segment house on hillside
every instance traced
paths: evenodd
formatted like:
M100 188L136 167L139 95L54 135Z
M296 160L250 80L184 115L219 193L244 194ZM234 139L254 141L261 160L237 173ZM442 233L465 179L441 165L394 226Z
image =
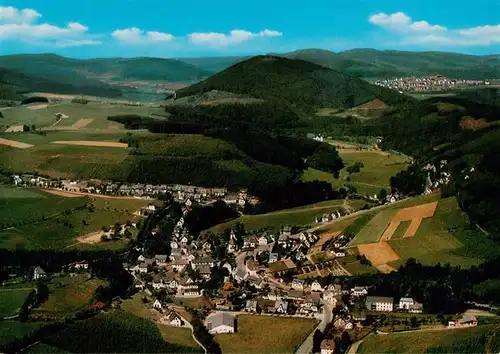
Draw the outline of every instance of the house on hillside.
M231 333L235 333L235 317L227 313L219 312L208 316L205 325L207 329L210 334Z
M46 272L39 266L36 266L34 270L33 280L37 280L43 278L47 276Z
M284 300L276 300L274 308L276 313L286 314L288 309L288 302Z

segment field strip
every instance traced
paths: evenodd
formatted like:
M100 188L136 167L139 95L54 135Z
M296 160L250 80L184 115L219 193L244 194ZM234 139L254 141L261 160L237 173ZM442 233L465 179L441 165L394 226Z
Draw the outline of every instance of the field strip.
M358 245L359 252L367 257L374 266L378 266L384 264L394 261L396 261L400 259L399 255L395 252L393 248L386 242L378 242L376 243L362 244Z
M30 110L39 110L45 108L49 106L49 104L40 104L36 105L28 106L26 108Z
M11 125L13 126L9 126L5 131L6 132L23 132L24 128L23 125Z
M55 144L68 145L88 146L99 147L111 147L124 148L128 148L128 144L124 143L107 141L89 141L83 140L85 141L52 141L51 143Z
M109 195L97 194L78 192L71 192L63 191L58 189L46 188L42 188L41 190L46 192L55 194L60 196L67 197L83 196L94 197L110 199L132 199L136 200L138 199L146 200L148 199L130 196L113 196ZM57 192L58 194L54 193Z
M86 127L89 124L95 119L91 118L82 118L72 125L72 127L77 129Z
M41 189L44 191L55 195L64 197L75 198L81 197L84 195L75 194L68 192L60 190L52 189Z
M423 219L421 218L417 218L419 219L413 219L410 224L403 237L411 237L415 236L416 232L417 232L420 225Z
M20 142L6 139L0 138L0 145L4 145L22 149L33 147L33 145Z
M403 221L412 221L405 233L403 237L414 237L422 221L424 218L428 218L434 216L435 210L438 204L437 200L436 202L431 203L423 204L398 210L396 214L393 217L390 223L384 232L380 240L381 241L389 241L392 237L399 225Z

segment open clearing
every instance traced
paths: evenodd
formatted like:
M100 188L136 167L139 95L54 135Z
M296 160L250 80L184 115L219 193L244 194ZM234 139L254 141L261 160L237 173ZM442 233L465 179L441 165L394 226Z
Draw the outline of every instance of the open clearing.
M355 238L351 242L351 246L368 243L373 243L379 241L382 234L386 229L391 221L393 217L398 211L395 209L386 209L381 211L371 218L371 220L357 233L355 233Z
M269 316L247 315L241 315L237 317L237 332L233 334L219 334L215 336L216 341L220 344L222 351L226 353L293 353L300 344L306 339L309 334L316 326L316 321L311 319L299 318L288 318Z
M98 232L94 232L78 237L77 239L79 242L84 243L92 244L100 242L101 240L102 231L96 231Z
M239 222L243 223L247 231L266 229L277 231L284 226L303 226L315 224L315 218L321 216L325 213L336 211L344 205L344 200L331 200L310 205L263 214L253 215L244 215L228 222L217 225L206 231L217 233L222 233L226 228L230 228ZM356 210L362 207L366 203L361 200L349 200L347 205Z
M65 315L79 310L89 304L97 287L106 285L105 281L97 279L82 280L78 277L74 277L69 284L65 284L58 286L49 286L50 292L49 298L36 310L36 312L47 313L57 315Z
M124 148L128 148L128 144L124 143L115 142L107 141L54 141L50 143L56 144L69 145L87 146L100 147L113 147Z
M391 239L394 233L402 221L411 221L403 236L404 237L413 237L416 233L422 221L422 219L432 217L439 202L434 202L417 206L401 209L395 214L386 230L385 230L380 239L382 241L387 241Z
M26 149L32 147L33 145L20 142L12 140L1 138L0 139L0 145L4 145L8 146L22 149Z

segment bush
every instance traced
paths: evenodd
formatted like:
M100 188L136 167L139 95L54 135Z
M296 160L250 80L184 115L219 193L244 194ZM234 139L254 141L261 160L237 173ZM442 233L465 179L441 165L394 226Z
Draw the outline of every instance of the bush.
M21 101L21 104L24 105L32 103L38 103L36 102L43 103L47 103L49 102L48 98L40 96L34 96L25 99Z
M89 103L89 100L82 98L75 98L70 102L72 103L85 104Z

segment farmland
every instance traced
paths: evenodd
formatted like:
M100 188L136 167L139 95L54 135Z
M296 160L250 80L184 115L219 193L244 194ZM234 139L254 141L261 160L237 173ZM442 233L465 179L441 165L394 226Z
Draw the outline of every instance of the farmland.
M255 215L244 215L231 221L217 225L207 231L219 233L239 222L243 223L247 231L256 231L262 229L269 229L273 231L277 231L282 227L287 225L291 226L294 225L299 226L313 225L315 222L315 218L321 216L325 213L336 211L344 204L344 200L331 200L310 205L263 214ZM352 200L347 204L355 209L359 209L366 202L358 200Z
M69 178L73 177L100 178L123 174L123 168L119 165L128 157L128 150L111 147L91 147L85 146L53 144L52 141L117 141L123 135L111 134L84 134L73 132L52 132L44 136L32 134L12 133L14 140L34 145L29 149L17 149L9 147L0 146L0 159L3 163L4 168L19 172L30 172L37 171L56 178L63 177Z
M440 199L439 195L431 195L409 199L397 204L387 206L375 211L370 211L356 219L343 233L356 235L350 245L352 251L358 251L368 257L380 270L387 271L396 269L409 258L414 258L426 265L433 265L439 262L454 265L472 266L479 263L483 260L490 259L500 254L498 248L493 246L493 242L478 231L468 226L465 218L455 198ZM334 227L334 223L329 227Z
M418 332L370 336L362 343L358 349L357 353L422 353L427 352L458 353L480 353L489 352L486 348L488 340L491 336L498 337L500 333L497 325L486 325L473 328L463 329ZM491 347L491 352L498 352L498 343L492 340Z
M231 334L222 334L216 335L216 340L220 345L223 352L232 353L293 353L297 348L315 327L315 320L300 318L287 318L268 316L261 316L241 315L237 317L238 332Z
M65 129L69 128L83 119L93 119L88 124L81 128L87 131L114 130L124 129L122 125L115 122L111 122L107 120L108 116L127 114L134 114L146 116L158 113L162 113L161 109L152 107L136 107L95 102L90 102L86 104L72 103L53 104L39 109L29 109L34 106L28 107L23 106L11 108L3 111L4 117L1 124L5 126L18 125L34 125L38 128L57 129ZM56 113L63 113L63 118L57 119Z
M70 198L57 196L34 189L25 189L3 188L1 193L8 198L0 199L0 204L2 212L0 222L4 225L4 229L0 231L0 246L11 249L22 247L28 249L61 249L72 245L80 247L97 247L80 245L75 238L99 230L104 226L109 226L118 223L123 224L128 220L137 220L138 216L132 214L150 202L146 200L136 199L116 199L98 198L92 199L88 197ZM100 247L122 247L125 243L118 241L111 241L100 244ZM91 204L95 208L88 208Z

